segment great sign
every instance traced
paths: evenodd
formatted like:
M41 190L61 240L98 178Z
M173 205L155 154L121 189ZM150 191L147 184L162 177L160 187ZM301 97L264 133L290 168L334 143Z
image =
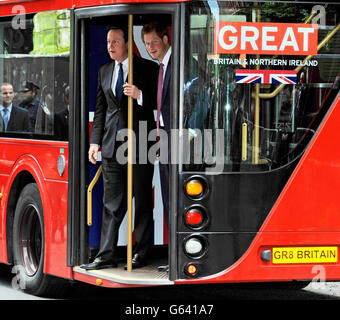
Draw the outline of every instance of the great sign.
M275 23L224 22L215 22L215 53L255 54L268 54L299 55L317 55L318 29L317 24L297 24Z

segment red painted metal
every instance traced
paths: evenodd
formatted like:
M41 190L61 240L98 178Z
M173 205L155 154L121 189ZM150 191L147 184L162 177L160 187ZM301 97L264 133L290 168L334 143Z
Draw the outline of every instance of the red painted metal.
M41 12L42 11L48 11L65 9L69 8L73 8L73 2L70 0L52 0L30 1L13 1L9 0L0 2L1 16L11 16L17 14Z
M6 236L6 215L8 203L8 199L12 196L11 192L14 181L22 172L27 172L34 178L39 188L44 211L45 233L45 259L44 272L66 278L71 278L71 273L70 268L66 267L67 219L68 171L68 143L60 142L29 140L19 140L7 138L0 138L0 166L1 170L0 179L0 192L3 196L0 202L0 217L1 221L0 230L0 262L8 263L7 253ZM66 166L64 174L60 178L57 168L57 159L60 154L64 154L66 161Z
M5 1L0 1L1 16L9 16L14 15L19 13L22 14L23 12L17 12L24 10L24 14L25 13L32 13L45 11L66 9L88 7L93 6L97 7L103 5L122 4L145 3L164 3L185 2L189 0L144 0L139 1L133 0L102 0L98 1L94 0L40 0L36 1L32 0L7 0ZM22 6L21 8L17 6Z

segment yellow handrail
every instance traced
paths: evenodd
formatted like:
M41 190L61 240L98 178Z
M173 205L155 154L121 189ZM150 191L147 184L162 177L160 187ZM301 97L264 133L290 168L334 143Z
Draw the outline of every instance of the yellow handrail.
M260 149L259 140L260 133L259 135L260 111L260 100L259 96L260 90L260 84L256 82L255 87L255 107L254 114L255 112L254 119L254 139L253 158L253 163L258 165L259 161L259 157Z
M242 123L242 161L246 161L247 159L247 133L248 127L246 122Z
M102 171L102 165L100 165L93 179L89 185L88 187L87 194L87 225L90 226L92 225L92 191L99 178Z
M305 24L306 24L310 23L315 16L316 15L316 11L312 11L311 15L308 17L304 23Z
M254 132L253 141L254 141L252 153L252 159L254 164L258 164L259 160L259 151L260 153L259 139L260 135L259 134L260 114L260 100L259 96L260 92L260 84L256 82L255 87L255 100L254 121L254 127L253 134ZM259 9L256 11L257 15L257 22L261 21L261 12ZM259 65L257 65L255 69L259 70ZM259 58L259 55L257 55L257 58Z
M128 212L128 216L127 253L127 271L130 272L132 271L132 209L133 187L133 155L134 151L133 146L133 99L130 95L128 98L128 163L128 180L127 197L128 205L127 203ZM129 39L128 40L128 52L129 60L128 83L133 85L133 15L130 14L128 18Z

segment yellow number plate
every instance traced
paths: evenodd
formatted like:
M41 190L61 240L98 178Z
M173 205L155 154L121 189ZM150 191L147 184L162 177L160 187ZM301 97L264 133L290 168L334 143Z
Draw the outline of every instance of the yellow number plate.
M310 263L336 263L338 260L338 247L282 247L278 248L272 248L272 264L287 264Z

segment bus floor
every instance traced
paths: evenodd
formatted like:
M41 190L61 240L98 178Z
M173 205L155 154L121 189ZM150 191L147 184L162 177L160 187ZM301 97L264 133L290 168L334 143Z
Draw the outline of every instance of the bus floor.
M167 260L166 255L164 255L165 249L167 254L167 248L159 248L153 247L148 256L147 265L141 268L134 269L130 272L124 269L127 263L126 257L119 258L118 267L112 268L108 268L97 270L87 270L83 269L78 266L74 267L73 270L74 272L79 273L97 278L103 279L117 283L121 284L134 285L166 285L173 284L173 282L169 280L169 276L168 272L164 271L159 271L158 267L163 266L167 264Z

